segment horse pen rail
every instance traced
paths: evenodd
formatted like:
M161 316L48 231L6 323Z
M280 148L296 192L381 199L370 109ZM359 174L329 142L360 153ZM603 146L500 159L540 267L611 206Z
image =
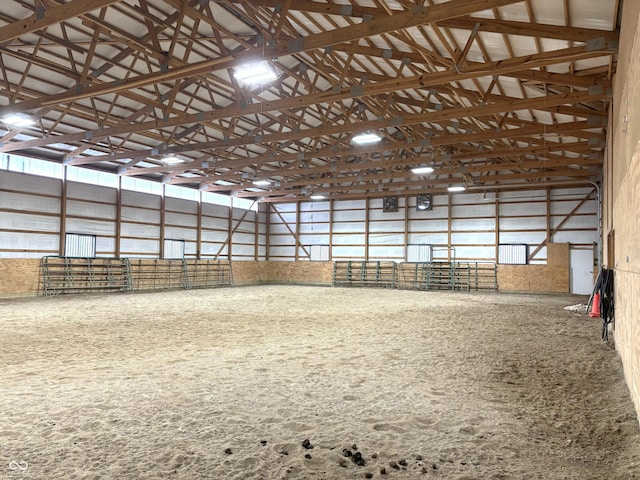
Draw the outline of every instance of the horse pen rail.
M495 263L483 262L444 262L440 261L428 262L403 262L399 263L376 261L335 261L333 268L333 286L363 286L423 290L497 291L497 268Z
M47 296L63 294L121 292L143 291L228 286L233 285L232 263L228 260L202 259L142 259L95 257L72 257L46 256L41 259L41 280L40 291Z

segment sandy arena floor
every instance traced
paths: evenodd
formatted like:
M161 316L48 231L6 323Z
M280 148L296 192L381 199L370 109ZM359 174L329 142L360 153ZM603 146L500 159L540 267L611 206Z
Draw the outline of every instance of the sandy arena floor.
M612 345L600 341L600 321L562 308L586 299L568 296L531 296L283 286L265 286L156 293L0 300L0 479L389 479L640 479L640 429L623 379L621 363Z

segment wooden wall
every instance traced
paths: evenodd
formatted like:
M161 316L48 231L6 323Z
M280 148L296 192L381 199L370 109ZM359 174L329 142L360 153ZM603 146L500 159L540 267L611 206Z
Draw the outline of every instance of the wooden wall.
M548 248L551 264L545 265L498 265L498 291L511 292L542 292L569 293L569 244L549 244ZM284 284L332 285L333 262L312 262L306 261L290 262L268 261L235 261L233 267L234 285L246 285L267 283ZM0 296L38 295L40 272L38 259L0 259Z
M605 266L614 269L615 293L615 313L614 334L615 344L623 363L626 381L637 410L640 415L640 222L638 218L640 211L640 92L637 85L640 74L640 2L624 1L623 6L618 67L614 83L614 95L604 170L603 236L605 241Z

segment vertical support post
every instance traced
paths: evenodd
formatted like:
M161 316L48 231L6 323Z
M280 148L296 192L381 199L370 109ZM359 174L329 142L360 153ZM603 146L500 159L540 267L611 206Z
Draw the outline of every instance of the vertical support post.
M166 184L163 184L162 187L160 207L160 222L159 229L160 227L159 243L160 241L159 250L159 259L164 258L165 254L164 248L165 238L166 202Z
M234 197L230 197L229 213L228 220L228 243L227 247L228 249L228 254L227 256L229 261L231 261L233 252L232 250L233 240L233 201Z
M266 228L265 251L265 261L269 261L270 247L270 228L271 208L272 204L268 202L266 212Z
M330 198L329 203L329 260L333 262L333 257L332 253L333 251L333 230L334 204L334 200Z
M364 260L365 262L369 261L369 245L370 223L369 214L370 200L368 196L365 199L365 246L364 244L365 250Z
M295 205L296 210L295 223L295 234L294 238L295 242L295 249L294 260L297 262L299 259L300 232L300 218L301 202L297 202Z
M254 261L258 261L259 257L259 228L260 224L259 221L261 208L261 204L258 203L254 222Z
M496 264L498 261L499 252L500 236L501 234L500 231L501 230L500 217L499 191L496 190L495 195L495 258Z
M405 196L404 227L403 235L404 239L404 260L407 261L408 259L408 247L409 241L408 237L409 233L409 207L408 205L409 201L409 197Z
M447 261L449 262L451 261L452 233L452 196L449 192L448 197L447 209L448 219L447 242Z
M66 245L66 232L67 192L67 188L68 183L67 176L68 169L67 165L63 165L63 171L61 187L60 206L60 219L59 256L64 256Z
M120 258L121 254L121 247L122 225L122 176L118 176L118 182L116 195L117 195L116 203L115 234L115 249L114 254L115 258Z
M199 190L198 200L197 223L196 251L196 259L199 260L202 258L202 231L203 225L202 227L203 205L203 194L202 190Z

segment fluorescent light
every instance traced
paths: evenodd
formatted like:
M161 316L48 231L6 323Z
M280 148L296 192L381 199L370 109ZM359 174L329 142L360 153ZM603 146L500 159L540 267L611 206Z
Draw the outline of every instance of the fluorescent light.
M161 162L167 165L173 165L178 164L183 162L183 160L179 158L173 153L169 153L161 159Z
M268 180L256 180L252 182L252 183L257 186L267 186L271 185L271 182Z
M326 196L321 194L315 194L308 197L312 200L321 200L326 199Z
M449 192L461 192L466 190L466 187L464 186L452 186L448 187L448 189Z
M266 83L275 80L277 77L276 73L270 63L266 61L262 61L257 63L239 66L235 69L234 76L239 81L246 84L257 84Z
M367 145L377 143L382 140L380 136L374 133L362 133L352 138L352 143L360 145Z
M421 166L423 167L419 167L413 168L411 169L412 173L417 174L428 174L433 172L435 170L431 167L427 166Z
M35 123L33 119L26 115L19 113L14 114L10 114L4 117L3 117L2 121L7 125L15 127L24 127L32 125Z

